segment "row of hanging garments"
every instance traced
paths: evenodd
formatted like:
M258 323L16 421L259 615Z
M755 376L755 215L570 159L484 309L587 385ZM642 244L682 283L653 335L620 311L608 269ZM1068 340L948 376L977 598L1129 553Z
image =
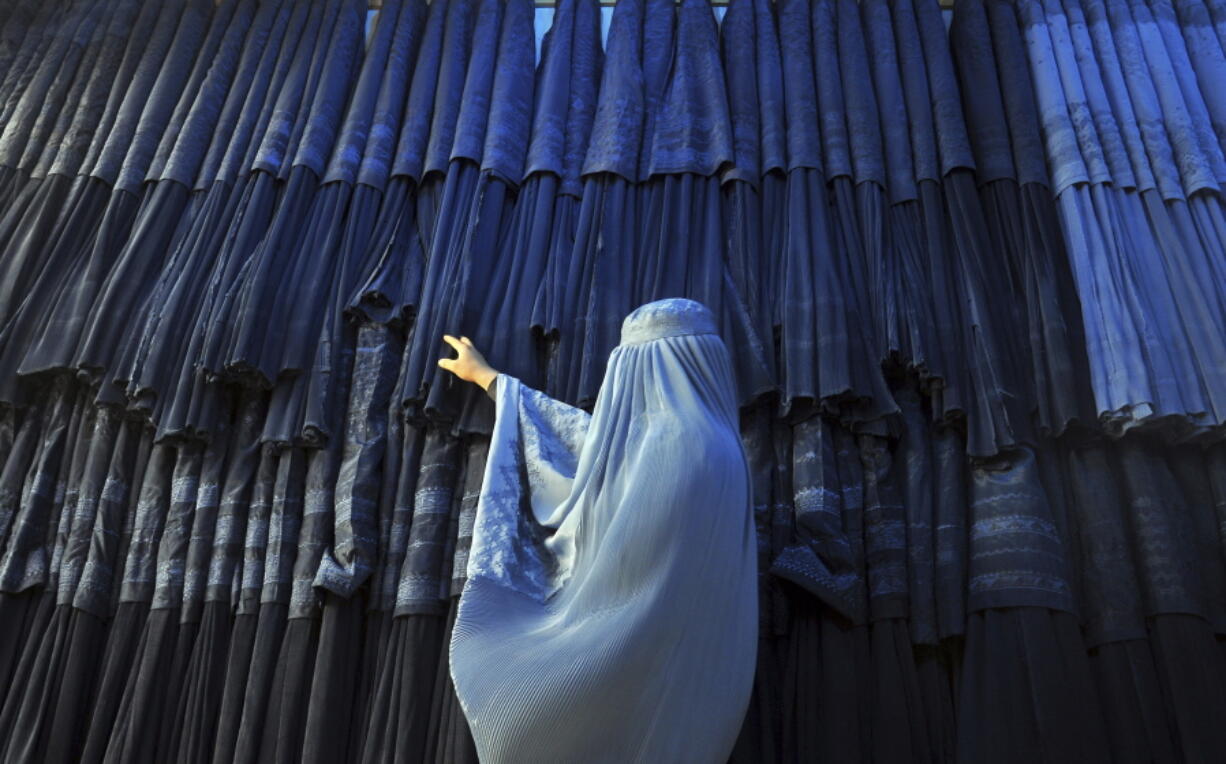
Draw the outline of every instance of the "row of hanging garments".
M618 0L605 34L598 0L559 0L543 39L532 0L384 0L373 19L362 0L13 0L0 6L0 759L19 761L477 761L446 663L495 410L485 394L439 371L443 333L469 336L496 368L569 404L591 408L624 316L643 302L683 295L710 306L734 358L743 443L753 471L761 601L757 678L733 761L1219 761L1226 753L1226 218L1226 3L1216 0L958 0L948 17L934 0L732 0L719 18L705 0Z

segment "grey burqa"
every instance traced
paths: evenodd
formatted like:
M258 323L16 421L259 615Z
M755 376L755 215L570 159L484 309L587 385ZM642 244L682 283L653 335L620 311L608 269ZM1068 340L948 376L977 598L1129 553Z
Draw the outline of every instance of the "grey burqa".
M731 361L710 310L698 302L668 298L643 305L625 318L591 415L550 398L503 373L494 389L496 418L477 511L467 574L450 645L450 672L482 762L581 761L588 762L727 761L748 706L754 674L757 636L756 542L751 510L749 469L738 433Z

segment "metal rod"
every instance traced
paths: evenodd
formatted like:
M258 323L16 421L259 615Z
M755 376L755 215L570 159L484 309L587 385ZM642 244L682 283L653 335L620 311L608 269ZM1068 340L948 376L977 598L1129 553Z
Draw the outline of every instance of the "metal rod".
M534 0L535 7L557 7L559 0ZM373 10L381 8L382 0L368 0L368 7ZM709 4L713 6L727 6L730 0L708 0ZM599 0L598 4L603 7L612 7L616 5L616 0ZM677 0L678 4L682 0Z
M534 0L535 6L549 8L556 7L558 0ZM939 0L940 7L944 9L951 9L954 4L954 0ZM376 10L380 8L382 4L382 0L368 0L370 9ZM616 5L616 0L599 0L599 5L603 7L612 7ZM707 0L713 6L727 6L730 0Z

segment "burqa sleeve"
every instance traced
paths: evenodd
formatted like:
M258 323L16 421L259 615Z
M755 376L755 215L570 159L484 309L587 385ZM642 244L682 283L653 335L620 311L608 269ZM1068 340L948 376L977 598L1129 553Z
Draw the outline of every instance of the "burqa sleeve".
M573 551L573 540L566 534L550 533L559 527L573 504L566 501L573 483L579 456L591 418L587 412L556 400L521 383L517 378L501 373L489 387L497 409L484 476L482 505L478 510L468 566L468 575L488 578L542 600L557 589L559 574L567 569Z

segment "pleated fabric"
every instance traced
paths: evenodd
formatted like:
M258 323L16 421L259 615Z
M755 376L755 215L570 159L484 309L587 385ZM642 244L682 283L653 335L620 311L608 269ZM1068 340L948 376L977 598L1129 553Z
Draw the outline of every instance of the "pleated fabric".
M756 647L715 670L744 672L744 707L675 757L713 743L729 761L1216 761L1226 757L1226 447L1221 443L1226 402L1226 7L1221 0L959 0L949 12L931 0L733 0L722 10L701 2L561 0L549 20L526 0L386 0L374 17L360 0L11 0L0 12L0 759L47 761L473 761L500 745L447 647L470 634L464 592L484 546L478 523L489 463L499 460L496 406L477 389L437 370L443 333L469 336L502 374L582 412L597 404L625 315L650 300L687 297L709 305L728 350L756 555ZM669 552L697 553L683 538Z
M669 299L650 302L627 315L593 414L570 408L501 374L497 383L497 420L475 517L466 579L449 645L450 673L482 761L551 760L650 761L693 756L701 760L727 760L748 705L757 653L757 564L747 464L737 432L731 363L711 310L692 300ZM677 457L695 450L704 456L687 465ZM517 516L527 502L533 517Z

